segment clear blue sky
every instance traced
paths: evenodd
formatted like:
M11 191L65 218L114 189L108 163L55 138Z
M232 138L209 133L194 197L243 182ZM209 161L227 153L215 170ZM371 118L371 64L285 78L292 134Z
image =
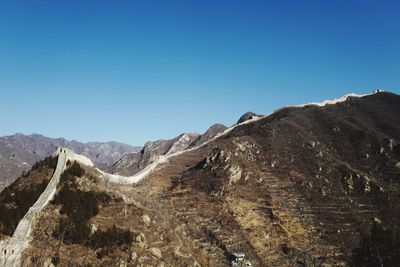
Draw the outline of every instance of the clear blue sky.
M205 131L209 125L219 122L229 125L233 124L241 114L249 110L264 114L282 106L339 97L349 92L367 93L378 87L400 94L400 1L337 0L333 1L220 1L216 0L148 1L70 1L0 1L0 135L9 135L17 132L34 133L83 141L97 141L116 140L139 146L148 140L173 137L182 132Z

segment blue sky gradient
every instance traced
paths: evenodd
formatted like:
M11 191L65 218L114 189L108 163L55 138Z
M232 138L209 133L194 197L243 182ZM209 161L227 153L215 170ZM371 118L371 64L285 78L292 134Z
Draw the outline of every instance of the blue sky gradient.
M379 87L400 94L400 1L354 1L350 0L322 1L220 1L194 0L170 1L20 1L0 1L0 135L37 133L52 137L62 137L84 141L101 141L114 140L141 146L145 141L173 137L182 132L204 131L213 123L234 124L241 114L250 110L263 115L282 106L340 97L348 92L367 93Z

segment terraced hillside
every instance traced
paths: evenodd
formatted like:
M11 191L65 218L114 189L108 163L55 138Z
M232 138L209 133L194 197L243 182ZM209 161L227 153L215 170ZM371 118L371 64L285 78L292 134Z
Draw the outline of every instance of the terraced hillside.
M54 199L43 210L34 228L30 245L22 254L22 265L97 266L231 266L236 252L244 252L246 261L254 266L400 266L400 248L398 222L400 218L399 180L400 176L400 97L390 93L379 93L362 97L350 97L325 105L310 105L284 108L268 116L246 120L211 141L200 146L166 157L140 181L134 184L113 183L106 174L90 166L77 165L71 161L60 179Z

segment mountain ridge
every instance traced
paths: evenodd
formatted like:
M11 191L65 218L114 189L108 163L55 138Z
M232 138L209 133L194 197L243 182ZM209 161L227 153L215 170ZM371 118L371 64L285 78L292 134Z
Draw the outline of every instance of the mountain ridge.
M219 134L225 131L227 127L221 124L214 124L207 129L203 134L193 133L183 133L172 139L168 140L163 139L159 140L146 142L140 153L130 153L126 155L119 160L112 166L106 169L108 172L128 176L134 175L156 161L161 156L167 156L175 153L184 151L187 149L198 146L212 139Z
M125 179L124 184L110 174L86 165L90 160L71 152L69 166L61 177L55 198L42 211L32 229L32 242L21 254L22 264L34 265L43 262L52 262L54 258L62 265L113 265L139 264L173 266L235 266L238 255L244 255L247 263L257 266L363 266L378 262L386 266L397 266L400 262L400 242L396 237L400 232L398 225L400 217L400 138L400 96L390 93L380 93L364 96L348 96L336 101L282 108L266 116L251 118L229 128L202 144L157 156L159 160L147 166L144 171ZM79 224L69 204L73 196L85 198L74 202L82 211L84 222ZM10 203L5 203L0 203L0 208L8 208ZM92 210L96 212L84 214Z

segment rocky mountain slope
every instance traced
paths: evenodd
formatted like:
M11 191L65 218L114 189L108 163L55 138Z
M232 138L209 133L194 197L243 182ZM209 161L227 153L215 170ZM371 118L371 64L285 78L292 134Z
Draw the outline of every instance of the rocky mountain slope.
M104 143L96 142L82 143L75 141L69 141L61 138L57 139L53 139L36 134L31 135L15 134L16 135L0 137L0 183L8 184L16 179L22 172L30 169L34 163L54 153L55 149L59 146L73 149L77 153L84 155L90 158L95 162L97 166L103 167L112 165L124 155L131 152L139 151L141 147L133 147L128 145L115 142L110 142Z
M154 162L159 156L172 154L190 148L198 146L210 140L227 129L223 124L214 124L202 135L195 133L184 133L171 140L159 140L146 143L141 151L137 153L132 153L128 154L123 157L111 167L107 169L109 172L124 175L132 175L142 170L147 166Z
M202 148L176 156L145 179L138 190L155 206L161 206L166 217L177 225L182 225L179 238L187 242L185 247L188 254L196 255L195 260L203 266L228 266L232 253L240 251L245 253L255 266L400 266L399 240L400 172L400 96L388 93L379 93L361 98L349 97L345 101L320 107L315 105L284 108L267 117L241 125ZM188 260L185 264L194 264Z
M21 263L25 266L87 266L241 266L234 262L236 255L244 254L246 262L256 266L400 266L400 230L398 224L400 217L400 95L381 93L360 97L351 96L325 105L310 105L284 108L268 116L246 120L209 142L199 147L168 155L140 181L134 184L113 183L106 174L86 164L87 160L71 155L57 187L54 199L44 208L33 225L29 246L22 252ZM14 209L15 199L2 196L7 189L0 196L0 203L8 209ZM17 184L27 179L20 179L12 187L25 189Z

